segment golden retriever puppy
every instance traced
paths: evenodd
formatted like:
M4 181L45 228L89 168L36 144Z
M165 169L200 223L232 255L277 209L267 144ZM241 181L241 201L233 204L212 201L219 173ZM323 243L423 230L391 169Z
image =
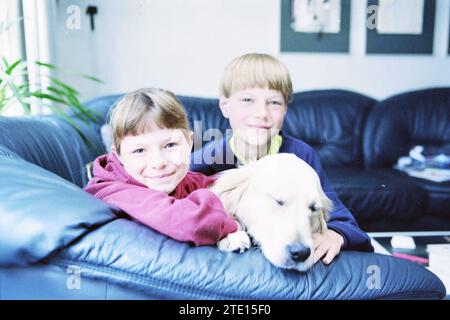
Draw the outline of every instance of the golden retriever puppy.
M304 271L308 270L314 263L314 247L312 233L325 231L327 227L326 223L332 203L327 197L321 187L320 180L314 169L305 162L292 154L278 154L266 156L259 160L237 169L229 170L222 173L211 189L220 198L229 214L235 216L245 228L246 232L240 231L230 234L217 243L220 250L227 251L243 251L250 246L249 234L253 239L254 244L259 245L266 258L275 265L279 267Z

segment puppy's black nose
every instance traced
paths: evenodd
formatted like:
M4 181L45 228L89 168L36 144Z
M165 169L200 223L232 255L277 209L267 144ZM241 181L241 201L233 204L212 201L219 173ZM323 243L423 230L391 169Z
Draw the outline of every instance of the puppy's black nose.
M303 262L310 256L311 252L310 248L304 245L300 244L294 244L292 245L288 245L287 248L288 252L290 255L291 259L295 262Z

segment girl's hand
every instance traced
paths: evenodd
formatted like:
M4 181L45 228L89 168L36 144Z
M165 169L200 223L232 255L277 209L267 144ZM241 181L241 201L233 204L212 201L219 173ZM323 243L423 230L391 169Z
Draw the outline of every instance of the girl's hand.
M314 233L313 238L315 250L314 255L314 264L323 257L325 257L322 260L324 264L330 264L333 260L339 253L344 243L343 237L338 233L328 228L324 233Z

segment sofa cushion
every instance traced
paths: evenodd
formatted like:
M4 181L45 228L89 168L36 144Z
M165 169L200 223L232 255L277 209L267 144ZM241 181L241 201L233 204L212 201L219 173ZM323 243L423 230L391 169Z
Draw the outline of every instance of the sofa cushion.
M113 209L101 201L86 193L76 186L52 173L21 159L13 158L6 156L0 156L0 223L0 266L24 266L40 260L54 253L72 243L87 233L111 221L116 219Z
M378 103L374 106L367 119L364 135L364 155L366 167L392 167L399 157L408 155L409 150L416 145L422 145L426 147L437 147L450 144L450 88L436 88L399 94Z
M20 159L20 158L17 154L13 152L9 149L4 146L0 145L0 156L4 156L13 158Z
M94 129L88 125L78 120L73 120L83 133L84 138L79 135L73 127L60 118L56 117L26 118L28 117L13 118L7 117L0 117L0 146L5 150L7 149L24 159L56 174L81 187L87 183L87 178L85 166L88 162L92 161L95 157L104 152L100 137Z
M363 129L366 117L375 100L366 96L349 91L339 90L319 90L315 91L296 93L293 97L293 102L289 104L288 111L284 122L283 131L287 134L307 142L319 153L324 167L337 167L341 166L362 167L363 154L361 149L362 143Z
M424 179L412 177L407 176L409 183L413 183L427 191L428 197L428 204L426 210L426 214L438 217L447 218L450 222L450 181L440 183ZM401 174L406 176L406 173L401 173Z
M369 170L345 168L327 168L326 172L331 184L346 207L352 212L359 223L366 220L389 219L401 220L406 222L421 216L425 215L428 202L428 195L426 191L408 177L389 169L375 169Z
M228 120L222 116L219 106L219 100L211 98L204 98L185 96L177 96L177 97L186 110L190 127L194 132L194 142L193 149L194 151L200 148L213 138L221 138L213 135L218 133L222 135L226 134L226 130L230 128ZM101 115L100 125L94 124L97 131L100 135L101 125L107 123L107 116L109 111L124 94L119 94L117 95L112 95L96 98L85 103L86 107Z
M222 116L219 106L219 100L217 99L200 98L183 96L178 96L178 98L185 108L187 113L190 126L194 133L194 142L193 151L200 149L201 147L212 139L220 139L226 134L226 130L230 128L228 120ZM217 136L219 134L222 136Z
M99 115L99 120L92 124L96 129L99 134L100 130L100 127L107 122L109 110L116 104L123 95L124 94L117 94L113 95L102 96L88 101L84 102L85 107Z
M157 299L351 299L371 299L390 298L411 299L442 298L446 290L438 278L420 265L387 256L371 253L343 251L330 266L325 266L319 263L306 273L285 270L274 266L262 255L261 250L254 248L242 254L222 252L212 246L194 247L186 243L181 243L170 239L142 225L126 219L119 219L103 226L63 252L47 262L65 267L74 265L80 268L82 277L94 278L128 287ZM371 277L375 271L378 278Z
M450 219L443 218L429 215L424 215L414 219L405 220L401 220L393 218L378 218L358 221L360 228L368 232L405 232L418 231L423 232L425 231L442 232L440 231L447 232L450 230Z

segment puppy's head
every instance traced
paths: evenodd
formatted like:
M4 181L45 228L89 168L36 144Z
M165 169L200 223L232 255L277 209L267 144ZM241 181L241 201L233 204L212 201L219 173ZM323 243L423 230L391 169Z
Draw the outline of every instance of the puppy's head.
M325 231L328 213L331 208L331 202L323 192L318 175L308 164L294 155L288 154L278 154L265 157L240 169L226 171L221 175L212 189L219 197L229 213L238 217L246 227L248 232L260 246L267 259L277 266L301 271L305 271L313 265L314 244L312 238L312 233Z

